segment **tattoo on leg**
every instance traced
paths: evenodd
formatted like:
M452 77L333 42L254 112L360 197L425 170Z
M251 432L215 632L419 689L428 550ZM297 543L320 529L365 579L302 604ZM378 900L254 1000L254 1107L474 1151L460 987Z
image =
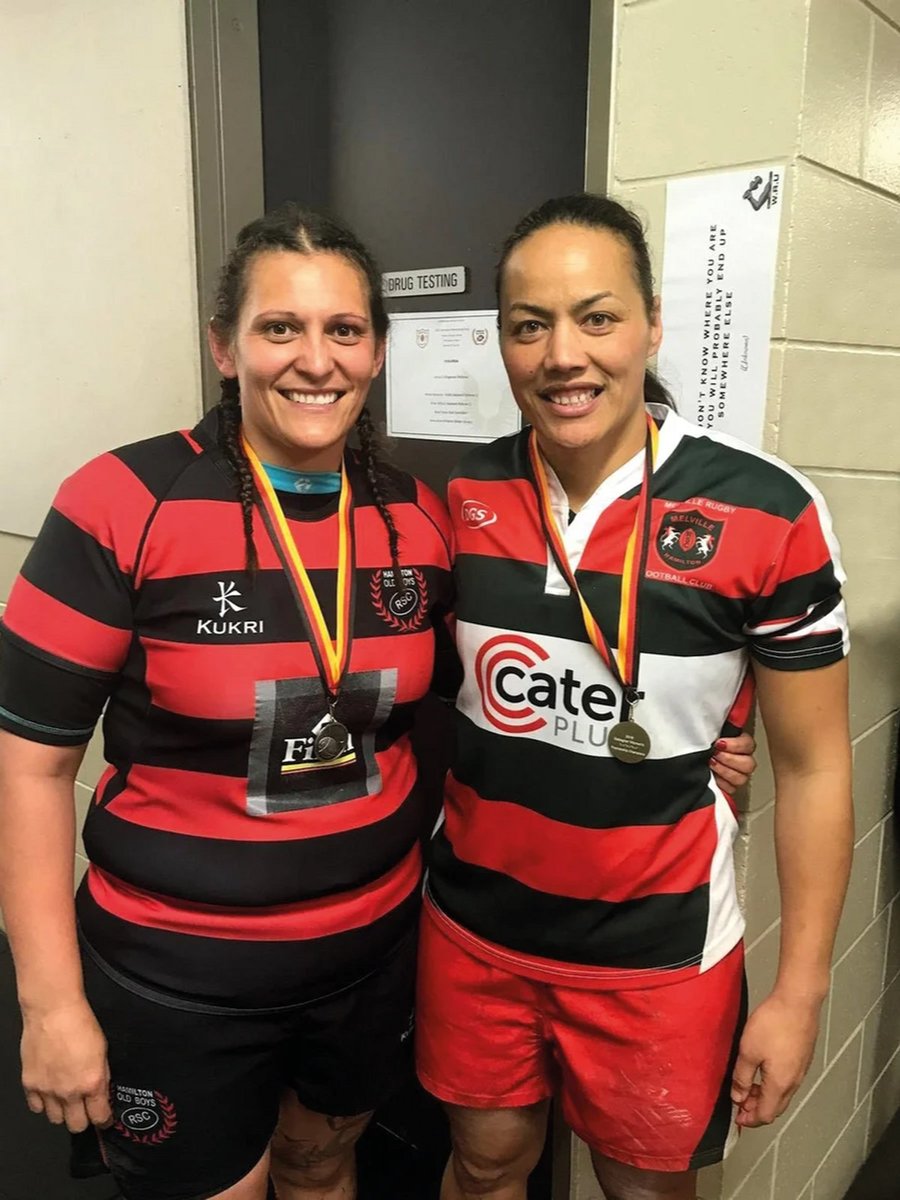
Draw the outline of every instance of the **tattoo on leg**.
M273 1141L273 1151L288 1161L293 1167L301 1168L317 1166L331 1159L339 1157L352 1148L368 1122L371 1114L349 1117L325 1117L326 1123L333 1136L325 1139L305 1136L295 1137L280 1128L276 1131Z

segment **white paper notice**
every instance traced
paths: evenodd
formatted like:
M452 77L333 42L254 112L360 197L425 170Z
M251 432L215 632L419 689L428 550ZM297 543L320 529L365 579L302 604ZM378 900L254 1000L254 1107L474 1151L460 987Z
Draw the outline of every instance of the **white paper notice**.
M670 388L682 414L704 428L725 432L761 447L766 403L773 297L784 172L782 165L758 168L676 180L668 183L662 292L663 343L658 358L660 375Z
M488 442L520 429L520 418L499 353L496 310L429 313L392 313L386 364L387 406L387 431L389 436L451 441Z

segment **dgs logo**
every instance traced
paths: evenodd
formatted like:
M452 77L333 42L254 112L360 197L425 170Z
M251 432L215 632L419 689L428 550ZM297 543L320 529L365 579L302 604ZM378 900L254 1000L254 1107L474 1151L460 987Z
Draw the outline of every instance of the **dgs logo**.
M480 501L471 499L462 501L461 510L461 520L469 528L475 530L492 524L497 521L497 515L491 508Z
M548 732L553 738L598 749L606 743L609 723L617 719L618 700L615 691L608 686L594 682L585 686L570 666L557 673L539 669L551 656L541 645L525 635L505 633L491 637L483 643L475 657L475 678L480 693L483 713L490 724L502 732L512 734L535 733L553 724Z

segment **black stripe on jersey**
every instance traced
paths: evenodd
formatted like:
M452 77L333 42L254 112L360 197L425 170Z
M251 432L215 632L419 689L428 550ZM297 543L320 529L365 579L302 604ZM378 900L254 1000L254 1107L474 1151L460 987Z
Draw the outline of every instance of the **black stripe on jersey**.
M638 764L623 764L614 759L602 759L575 753L526 737L504 736L487 732L460 713L456 713L457 747L452 773L459 782L473 788L485 801L510 801L550 819L588 829L614 829L626 826L673 824L685 814L714 804L714 796L709 787L709 750L698 751L668 759L647 759Z
M49 745L81 745L89 739L109 693L109 676L72 670L70 665L63 666L48 662L46 656L35 653L32 647L25 648L15 637L4 630L0 635L0 655L2 662L0 673L0 709L5 710L7 722L18 718L19 729L12 723L3 726L11 731Z
M326 836L284 841L242 842L149 829L118 817L103 805L90 808L82 837L87 857L100 868L138 888L190 902L240 907L266 906L291 903L359 888L392 870L417 841L421 831L420 798L415 784L397 811L376 823Z
M64 659L19 637L4 625L0 624L0 640L10 645L15 645L33 659L46 664L70 675L81 676L104 682L107 688L115 676L115 672L108 672ZM23 659L23 669L25 664Z
M672 454L654 473L653 496L676 502L685 502L698 495L698 479L703 481L702 495L715 499L719 503L766 512L793 522L812 500L810 492L780 465L759 457L745 449L738 449L706 437L684 436Z
M589 643L576 597L544 592L546 567L499 557L458 554L455 565L455 579L460 599L457 605L457 619L488 626L580 642ZM645 579L640 588L641 648L644 652L682 657L710 655L745 646L747 638L740 632L748 617L745 601L719 595L712 591ZM579 570L576 575L584 596L598 623L615 645L620 607L621 576Z
M114 449L111 453L128 467L158 502L165 498L178 477L189 465L197 460L197 452L180 432L172 432Z
M242 610L220 617L216 595L222 572L144 580L134 617L139 634L168 641L209 644L282 643L298 644L310 640L291 585L283 569L260 570L252 582L243 570L227 574L240 593ZM429 625L427 615L417 629L393 629L374 609L371 589L375 571L357 568L353 573L354 588L352 618L353 641L382 636L401 637L420 632ZM308 574L329 630L334 630L336 618L336 571L332 569L309 570ZM447 572L426 565L418 567L425 579L428 605L447 592L449 576Z
M104 624L120 629L132 629L132 592L130 579L120 568L113 553L59 511L50 508L40 533L21 568L21 574L32 585L67 607ZM79 563L79 571L72 571L72 563Z
M748 622L752 627L759 621L784 620L805 613L809 605L824 602L828 606L821 608L822 616L841 603L840 586L835 574L833 564L829 561L816 571L781 582L771 595L761 597L750 609Z
M692 965L702 959L709 907L709 887L705 884L687 893L666 893L618 903L596 900L577 900L534 890L505 875L457 859L442 830L431 845L435 869L428 884L439 908L465 928L501 946L530 955L588 966L628 969L668 968Z
M842 630L834 630L805 636L801 639L789 639L784 641L756 642L751 644L751 655L763 665L782 670L803 670L830 665L844 658L844 642Z
M527 452L528 426L522 431L499 439L487 445L476 447L465 455L450 476L450 480L461 479L479 481L500 482L505 480L522 479L531 480L531 475Z
M313 1000L345 987L380 967L402 938L414 932L421 904L418 887L395 909L365 926L320 938L304 940L252 941L181 934L134 924L105 911L94 902L85 881L75 899L81 935L90 946L102 949L102 957L115 964L116 970L149 989L163 1002L159 989L169 992L184 1007L202 1007L204 1003L232 1008L271 1008ZM146 977L147 964L152 964L152 980Z
M254 724L253 720L230 720L193 717L152 705L145 715L140 715L131 733L141 732L139 740L133 742L133 761L142 765L198 772L242 779L247 775L249 750ZM375 732L375 751L384 751L412 729L417 704L395 704L386 720ZM120 725L115 730L117 740L127 736L124 726ZM358 734L351 726L351 733Z

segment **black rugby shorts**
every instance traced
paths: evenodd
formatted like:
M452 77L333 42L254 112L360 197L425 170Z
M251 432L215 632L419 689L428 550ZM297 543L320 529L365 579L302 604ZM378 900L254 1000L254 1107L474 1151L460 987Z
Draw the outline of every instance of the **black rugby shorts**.
M288 1087L309 1110L333 1116L352 1116L375 1109L412 1076L412 1009L414 989L416 935L412 932L374 973L339 992L304 1005L267 1012L175 1007L110 976L87 952L83 956L86 995L108 1041L114 1126L100 1134L105 1156L125 1200L205 1200L241 1180L261 1158L275 1128L280 1094Z

